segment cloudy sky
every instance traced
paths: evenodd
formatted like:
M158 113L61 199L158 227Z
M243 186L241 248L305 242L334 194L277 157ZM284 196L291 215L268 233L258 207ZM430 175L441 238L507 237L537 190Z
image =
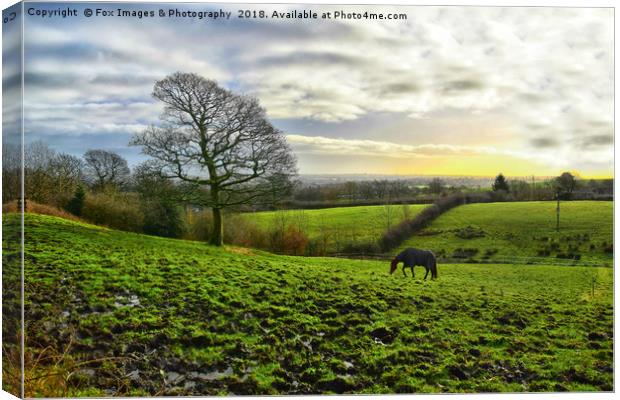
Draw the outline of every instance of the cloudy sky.
M25 129L27 140L43 140L57 150L79 155L89 148L105 148L119 152L134 165L145 158L138 148L126 146L133 134L152 124L158 124L162 106L150 96L154 82L175 71L196 72L234 91L258 96L274 125L284 131L299 160L301 173L359 173L435 175L553 175L569 169L587 177L608 177L613 175L613 9L464 7L311 6L318 13L337 10L407 13L405 21L313 20L237 20L239 6L175 4L179 10L232 10L232 20L101 17L84 18L82 5L70 4L81 16L67 19L30 16L25 17ZM284 10L310 7L273 5L242 6L247 9ZM159 10L163 5L121 4L124 10ZM58 9L62 4L35 4L35 9ZM120 4L109 4L100 7L114 11ZM2 76L8 83L10 71Z

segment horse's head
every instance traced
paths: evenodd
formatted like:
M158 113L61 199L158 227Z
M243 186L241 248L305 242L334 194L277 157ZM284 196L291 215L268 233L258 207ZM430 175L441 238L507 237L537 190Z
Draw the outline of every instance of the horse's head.
M390 273L391 274L397 269L398 259L397 261L395 257L391 262Z

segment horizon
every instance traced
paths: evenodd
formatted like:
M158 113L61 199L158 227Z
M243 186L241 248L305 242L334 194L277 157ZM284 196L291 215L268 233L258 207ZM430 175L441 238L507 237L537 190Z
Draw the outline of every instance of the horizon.
M454 178L487 179L494 179L497 175L501 174L508 178L516 179L518 178L529 179L533 178L538 179L548 179L555 178L555 175L508 175L500 172L493 175L462 175L454 174L448 175L426 174L386 174L364 173L345 173L335 174L326 173L322 174L300 173L297 175L302 176L334 177L358 176L385 177L421 178ZM578 179L594 179L598 180L613 179L613 177L598 177L584 176L574 171L565 171L571 173Z
M493 182L497 175L489 176L449 175L396 175L374 174L303 174L299 173L299 178L303 184L307 185L318 184L316 185L333 184L338 184L346 182L360 182L374 180L385 180L400 181L418 180L425 184L426 182L436 178L442 180L447 186L458 184L459 180L465 186L473 187L491 183ZM536 184L547 182L559 176L512 176L503 174L508 182L521 181L531 183L533 178ZM577 181L613 181L614 177L599 177L583 176L571 171Z

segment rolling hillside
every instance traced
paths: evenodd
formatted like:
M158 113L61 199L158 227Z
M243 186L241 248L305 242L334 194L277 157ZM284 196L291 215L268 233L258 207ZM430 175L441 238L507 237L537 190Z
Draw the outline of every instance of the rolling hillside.
M438 281L422 281L419 269L415 278L389 275L386 262L280 256L239 248L214 248L202 243L160 238L121 232L52 217L26 214L26 240L27 396L182 395L321 393L384 393L597 390L613 390L613 270L609 268L508 265L440 265ZM5 234L4 259L14 259L17 251L6 246L7 241L18 233L8 228ZM11 385L11 368L5 368L4 383ZM5 222L20 218L17 214L4 214Z
M443 214L428 227L406 241L400 248L413 247L431 249L441 258L448 262L469 261L493 261L507 263L541 263L598 265L611 266L613 262L613 202L587 201L561 202L560 233L556 232L556 202L544 202L482 203L459 206Z

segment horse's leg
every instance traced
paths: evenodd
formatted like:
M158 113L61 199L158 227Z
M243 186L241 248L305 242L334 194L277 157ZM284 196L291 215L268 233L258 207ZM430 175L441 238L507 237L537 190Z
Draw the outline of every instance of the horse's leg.
M430 269L429 267L425 267L426 269L426 273L424 277L424 279L425 281L429 273Z
M411 268L412 278L414 278L414 267L412 264Z
M406 265L403 265L402 271L405 277L406 277L406 272L405 271Z

